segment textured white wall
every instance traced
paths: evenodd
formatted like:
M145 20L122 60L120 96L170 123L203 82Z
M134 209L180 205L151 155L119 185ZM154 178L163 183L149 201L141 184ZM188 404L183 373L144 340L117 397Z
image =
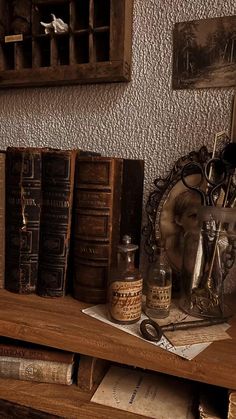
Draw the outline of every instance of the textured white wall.
M133 64L132 79L131 83L38 88L0 90L0 147L4 148L10 145L52 146L62 148L72 148L77 147L98 151L104 155L145 159L145 188L144 201L153 187L152 182L158 175L165 175L176 159L194 149L198 150L203 143L212 148L215 133L224 130L230 131L230 112L233 94L233 89L211 89L172 91L171 87L172 65L172 30L175 22L235 14L235 1L228 0L134 0L133 49Z

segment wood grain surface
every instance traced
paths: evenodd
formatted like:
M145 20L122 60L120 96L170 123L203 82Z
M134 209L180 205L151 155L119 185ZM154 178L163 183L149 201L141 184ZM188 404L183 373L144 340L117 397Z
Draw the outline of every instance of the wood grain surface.
M92 356L128 365L136 366L202 382L213 384L236 390L236 321L235 316L228 322L232 325L228 332L232 339L214 342L193 360L188 361L119 330L90 317L80 311L89 305L82 303L69 296L58 299L46 299L33 295L28 296L14 294L4 290L0 290L0 331L1 335L20 339L56 348Z

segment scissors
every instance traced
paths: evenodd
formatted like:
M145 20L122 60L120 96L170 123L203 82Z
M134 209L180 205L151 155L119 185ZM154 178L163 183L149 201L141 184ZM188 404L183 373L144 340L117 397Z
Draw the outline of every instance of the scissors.
M201 196L201 205L215 206L221 188L224 184L228 173L226 168L221 158L211 158L204 167L198 162L190 162L183 166L181 174L181 179L184 185L189 189L196 192ZM200 181L192 185L188 179L190 174L200 174ZM215 174L217 174L217 178L215 181ZM212 177L212 173L214 174Z

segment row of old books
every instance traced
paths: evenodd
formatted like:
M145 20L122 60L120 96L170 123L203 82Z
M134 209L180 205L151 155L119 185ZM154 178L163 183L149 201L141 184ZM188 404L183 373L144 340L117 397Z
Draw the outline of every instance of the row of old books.
M109 361L81 354L54 348L20 340L1 336L0 339L0 379L4 379L29 381L43 383L60 384L68 386L74 384L82 391L90 391L100 382L107 370L109 365Z
M77 377L79 361L79 355L70 352L48 348L43 346L3 337L0 337L0 378L32 381L57 384L69 385L77 381Z
M69 292L78 300L94 303L105 302L107 281L111 266L115 263L117 246L123 234L129 234L135 243L140 244L141 227L144 165L142 161L100 156L96 154L79 150L61 150L45 148L20 148L8 147L5 152L0 153L0 175L1 181L0 190L2 206L0 217L1 240L0 251L0 286L16 293L35 293L45 297L60 297Z

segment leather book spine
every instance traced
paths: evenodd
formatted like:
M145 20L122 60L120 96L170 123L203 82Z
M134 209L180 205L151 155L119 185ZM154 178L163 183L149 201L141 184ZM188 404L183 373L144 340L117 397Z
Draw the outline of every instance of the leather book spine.
M72 384L72 378L74 365L60 362L52 362L40 360L23 359L23 358L6 357L0 356L0 378L11 378L21 380L31 381L60 384L68 385Z
M74 217L73 240L73 296L82 301L90 303L105 303L107 294L107 286L110 269L117 263L117 247L123 235L128 233L139 245L141 234L141 223L143 180L143 162L139 160L139 165L130 161L116 158L100 157L83 158L79 157L77 162L75 180ZM137 204L141 207L136 211ZM128 182L129 178L135 182ZM136 221L136 212L138 217Z
M102 303L106 301L106 290L109 271L114 255L112 249L112 243L118 241L120 220L118 211L115 213L115 208L119 204L122 173L122 159L109 158L103 157L90 157L88 158L79 156L77 160L75 178L74 214L73 227L73 296L82 301L92 303Z
M5 152L1 151L0 154L0 289L5 288L5 161L6 157Z
M74 354L69 352L64 351L50 350L38 348L34 348L21 346L14 344L0 343L0 357L11 357L15 358L34 359L46 361L57 362L68 363L72 363L74 359Z
M40 227L41 195L41 151L38 149L8 147L6 154L6 248L5 271L5 288L13 292L27 294L35 292L38 270L39 231Z
M68 268L72 211L74 180L75 163L77 152L76 150L47 150L42 153L42 201L39 258L39 270L37 288L37 294L46 297L60 297L66 294Z

